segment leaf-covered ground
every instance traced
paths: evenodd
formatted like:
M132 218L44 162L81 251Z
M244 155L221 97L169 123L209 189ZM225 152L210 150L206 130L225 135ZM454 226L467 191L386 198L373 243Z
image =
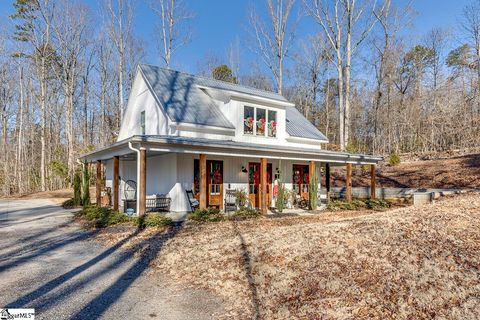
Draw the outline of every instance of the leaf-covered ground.
M188 224L170 240L156 258L154 264L157 271L169 275L172 280L183 285L206 288L223 297L226 311L220 318L252 319L256 315L262 319L480 319L480 194L470 194L440 201L430 206L402 208L380 213L324 213L315 216L204 224Z

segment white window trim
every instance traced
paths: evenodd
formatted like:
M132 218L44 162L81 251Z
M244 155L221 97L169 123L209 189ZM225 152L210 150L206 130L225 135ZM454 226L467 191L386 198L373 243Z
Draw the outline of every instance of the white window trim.
M269 118L268 120L269 114L268 116L269 111L274 111L276 116L276 121L278 127L278 110L275 109L262 106L258 106L250 104L244 104L242 108L242 131L245 136L251 136L268 138L272 139L276 139L278 136L278 132L276 132L275 136L269 136L268 133L268 124ZM254 118L253 122L254 124L253 129L253 133L252 134L248 133L245 132L244 124L245 118L245 107L248 107L253 108L253 112ZM265 131L263 135L257 135L257 109L261 109L265 110L265 116L266 122L265 120L266 126Z

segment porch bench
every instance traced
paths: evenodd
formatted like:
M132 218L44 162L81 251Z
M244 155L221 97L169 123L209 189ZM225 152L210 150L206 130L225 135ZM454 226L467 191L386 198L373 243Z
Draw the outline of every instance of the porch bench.
M147 196L146 199L146 207L147 211L151 212L154 211L166 211L166 212L170 211L171 198L164 195L156 195L152 196Z

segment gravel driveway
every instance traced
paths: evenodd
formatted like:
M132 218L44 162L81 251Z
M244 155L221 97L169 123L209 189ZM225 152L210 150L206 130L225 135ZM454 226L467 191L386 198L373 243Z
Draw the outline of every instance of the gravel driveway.
M72 211L65 210L50 200L35 200L0 200L0 282L1 286L0 307L21 308L36 308L36 319L149 319L209 319L222 312L222 300L205 291L187 289L172 284L166 285L161 275L150 273L147 259L122 248L123 241L108 247L92 238L92 233L82 230L78 224L72 221Z

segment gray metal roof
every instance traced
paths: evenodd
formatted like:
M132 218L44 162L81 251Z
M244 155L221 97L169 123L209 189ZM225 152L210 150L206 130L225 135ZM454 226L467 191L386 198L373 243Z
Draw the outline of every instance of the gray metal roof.
M294 107L286 107L286 131L290 136L297 137L313 139L317 140L328 141L328 138L324 135L309 121Z
M351 163L377 163L383 160L383 157L363 154L356 154L326 150L316 149L291 147L287 148L271 145L261 145L257 144L240 142L229 140L217 140L213 139L184 137L155 135L149 136L142 136L136 135L104 148L81 156L80 159L87 161L93 161L99 159L103 159L104 154L123 147L127 148L129 153L133 152L125 146L130 142L144 144L156 144L181 146L182 148L191 147L198 147L207 148L212 147L222 149L229 153L234 150L238 150L244 153L251 151L258 155L259 149L263 152L274 154L289 154L301 157L314 157L322 161L328 162Z
M200 86L243 93L260 97L272 99L283 102L289 102L282 96L275 93L208 78L188 74L151 65L141 64L140 67L143 76L158 100L159 104L165 108L168 115L173 121L181 123L188 123L213 126L233 129L235 128L222 112L211 97L204 93L199 87ZM324 141L329 140L294 107L290 106L286 108L286 128L287 132L290 136L314 139Z
M142 73L148 85L149 85L160 105L164 107L168 115L173 121L181 123L188 123L234 129L234 127L211 98L197 87L198 81L194 76L154 66L141 64L140 67Z

